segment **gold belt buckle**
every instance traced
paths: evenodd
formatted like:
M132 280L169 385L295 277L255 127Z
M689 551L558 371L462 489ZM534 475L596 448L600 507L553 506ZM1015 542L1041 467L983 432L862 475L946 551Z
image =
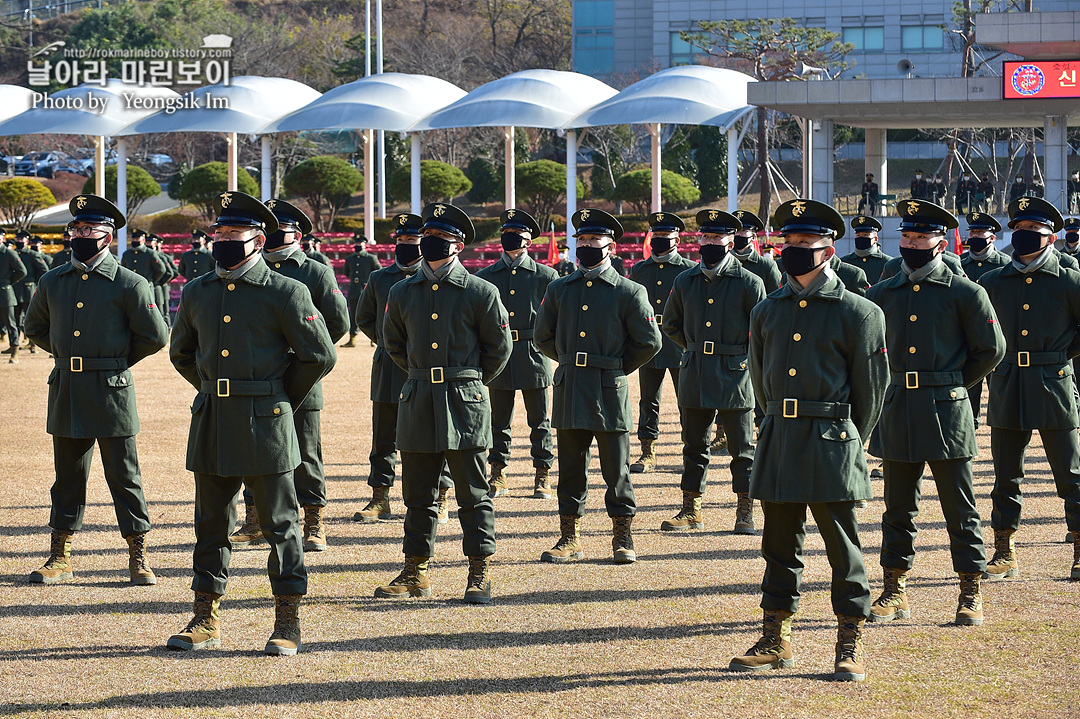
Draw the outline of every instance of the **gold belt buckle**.
M444 371L444 367L434 367L430 369L431 382L435 384L445 383Z
M793 398L783 398L782 415L785 418L798 418L798 400Z
M230 397L231 393L230 380L226 378L217 380L216 389L216 395L223 398Z
M511 331L510 329L511 334L512 342L518 342L519 340L519 331L517 330L512 329Z
M1022 351L1018 353L1017 363L1019 367L1030 367L1030 352Z
M703 344L703 353L706 355L713 355L715 348L715 343L712 341L705 341Z
M661 314L655 314L655 319L658 326L661 326L663 322L663 315Z
M70 371L74 373L77 372L83 372L83 357L70 357Z
M584 352L577 352L575 358L575 365L579 367L586 367L588 363L587 360L588 355Z
M918 371L905 372L905 389L918 389L919 387Z

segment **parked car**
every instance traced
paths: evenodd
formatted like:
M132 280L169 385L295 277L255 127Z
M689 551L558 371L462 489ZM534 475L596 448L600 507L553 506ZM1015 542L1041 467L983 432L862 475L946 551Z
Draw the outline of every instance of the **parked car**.
M79 148L72 152L72 159L83 168L82 174L89 176L93 174L95 161L95 150L92 148ZM116 151L112 149L106 149L105 154L105 161L106 165L115 165L118 161L118 157Z
M82 164L65 153L57 151L50 152L40 151L26 154L15 164L14 174L19 175L33 176L51 178L58 172L68 172L76 174L85 175L86 171Z
M134 156L133 160L134 164L148 171L152 177L160 182L170 178L177 170L177 166L174 160L170 155L162 153L145 153Z

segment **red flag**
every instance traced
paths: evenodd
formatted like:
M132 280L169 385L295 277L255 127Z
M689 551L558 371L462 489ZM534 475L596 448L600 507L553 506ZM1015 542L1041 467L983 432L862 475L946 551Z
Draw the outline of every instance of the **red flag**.
M954 245L953 252L958 255L962 254L963 248L960 234L958 228L954 228Z
M554 267L558 262L558 249L555 238L554 222L552 223L550 233L550 239L548 251L548 265Z
M645 233L645 235L642 246L642 255L643 259L647 259L651 257L651 230Z

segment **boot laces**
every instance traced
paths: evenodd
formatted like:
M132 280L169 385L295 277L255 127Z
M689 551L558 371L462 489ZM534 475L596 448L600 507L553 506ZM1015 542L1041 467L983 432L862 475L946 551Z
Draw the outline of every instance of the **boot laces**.
M467 587L474 588L483 588L486 581L487 581L488 565L486 558L478 557L469 557L469 571L467 583Z
M736 521L739 523L748 523L752 522L753 511L752 508L752 500L748 497L739 496L736 514Z
M131 538L130 558L133 564L140 570L147 570L145 539L145 535L133 535Z
M844 622L838 634L839 658L844 659L857 660L858 650L858 642L860 635L859 627L855 624L850 622Z

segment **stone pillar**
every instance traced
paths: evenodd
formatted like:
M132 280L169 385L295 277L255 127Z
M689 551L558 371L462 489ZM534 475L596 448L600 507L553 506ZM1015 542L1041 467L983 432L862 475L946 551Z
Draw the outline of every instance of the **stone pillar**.
M865 173L873 174L879 187L880 195L888 194L888 170L886 130L882 128L865 128ZM873 210L874 215L885 215L884 202Z
M1043 172L1045 184L1045 199L1066 214L1067 160L1067 144L1066 139L1067 125L1065 116L1049 116L1045 118L1044 131L1044 149Z
M812 168L811 199L829 204L833 204L834 186L834 124L832 120L823 120L819 121L811 121L811 156Z

